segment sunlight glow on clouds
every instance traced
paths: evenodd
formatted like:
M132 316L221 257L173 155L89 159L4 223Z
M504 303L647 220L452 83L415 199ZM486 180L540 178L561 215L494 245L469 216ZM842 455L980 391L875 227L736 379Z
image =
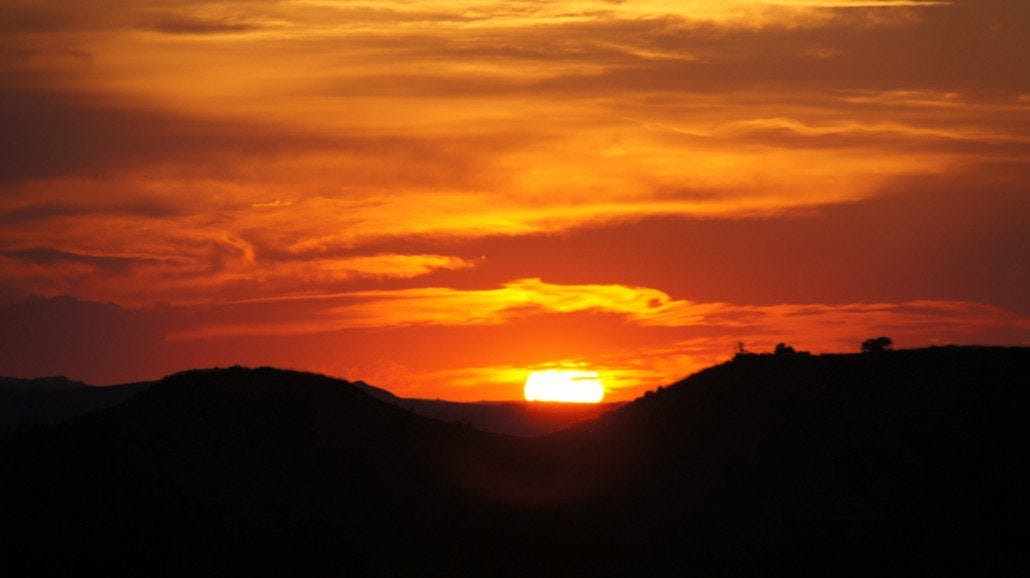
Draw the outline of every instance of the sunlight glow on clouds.
M1009 343L1026 341L1027 288L1025 204L1030 172L1029 4L1018 0L704 0L338 1L6 0L0 30L0 295L63 295L147 311L167 307L182 317L164 327L169 335L287 336L391 328L418 347L443 347L418 333L426 328L512 328L544 316L609 316L605 331L705 331L654 338L647 351L707 337L691 362L670 351L603 361L601 352L558 356L643 379L668 356L680 371L717 358L730 332L754 337L781 330L810 336L814 350L854 341L840 326L879 333L887 326L914 345L963 335ZM493 351L473 359L451 344L438 361L415 360L404 375L413 382L479 367L517 367L557 362L546 353L513 361ZM788 243L789 226L776 237L791 249L757 264L741 256L741 239L800 217L826 221ZM597 229L633 250L603 264L606 251L569 261L563 256L570 242ZM370 368L386 357L308 361L294 360L328 368ZM252 318L208 318L193 307L246 310ZM650 227L676 226L675 237L647 243L640 235ZM883 280L858 294L841 281L853 274ZM773 288L741 278L745 260L758 280L793 271ZM681 244L704 248L671 264L665 256ZM895 207L881 219L858 217L881 205ZM248 343L236 350L241 356L267 350ZM720 222L721 234L698 232Z
M837 342L854 335L859 326L868 325L867 331L875 331L875 327L893 327L898 331L925 326L950 332L1004 326L1030 329L1030 320L999 308L976 303L944 301L918 301L899 303L860 303L840 305L812 304L738 305L723 303L698 303L687 300L676 300L656 289L615 285L555 285L536 279L520 279L494 289L462 290L439 287L365 291L335 294L286 296L286 300L336 301L348 304L327 306L310 322L202 328L181 334L180 339L246 334L298 334L345 329L416 325L492 325L543 313L565 314L590 311L620 315L630 322L645 326L668 327L730 327L752 332L763 327L773 331L819 338L826 342Z

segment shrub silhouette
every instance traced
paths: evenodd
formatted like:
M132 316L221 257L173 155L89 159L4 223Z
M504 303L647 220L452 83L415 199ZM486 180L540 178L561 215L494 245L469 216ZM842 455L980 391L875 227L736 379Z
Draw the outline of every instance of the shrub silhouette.
M891 350L893 343L889 337L881 336L880 337L868 339L863 342L860 349L865 353L874 352L881 352Z

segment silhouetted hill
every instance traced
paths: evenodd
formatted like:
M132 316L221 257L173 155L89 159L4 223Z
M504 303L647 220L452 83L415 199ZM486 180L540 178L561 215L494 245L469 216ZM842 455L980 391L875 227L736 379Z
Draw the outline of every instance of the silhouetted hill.
M317 375L269 369L234 368L183 372L165 378L123 404L74 418L59 426L26 432L4 440L0 466L4 543L60 545L58 551L46 550L31 561L54 572L80 571L84 564L132 573L141 565L151 572L192 573L196 563L206 573L212 560L226 564L222 571L253 570L249 553L286 555L287 542L297 549L335 535L342 547L371 547L378 539L405 539L409 548L433 539L434 525L447 519L455 504L435 478L454 458L449 453L459 440L469 449L491 437L470 429L423 418L373 398L353 384ZM390 565L392 560L359 560L337 560L346 568Z
M565 436L563 442L590 456L593 469L632 471L606 508L612 526L631 527L645 519L654 532L633 532L619 542L631 550L674 553L663 561L696 568L698 552L723 573L824 572L931 568L993 573L1029 563L1021 530L1028 518L1030 467L1025 445L1030 437L1030 348L943 347L856 355L744 355L648 395Z
M424 575L477 576L637 575L924 575L952 571L981 575L1016 575L1028 562L1022 531L1028 512L1026 441L1030 412L1026 381L1030 355L1028 348L948 348L852 355L747 356L710 368L576 428L537 439L508 438L426 418L375 398L360 386L316 375L267 369L204 370L172 375L123 404L0 441L0 509L6 568L29 561L36 574L103 568L107 574Z

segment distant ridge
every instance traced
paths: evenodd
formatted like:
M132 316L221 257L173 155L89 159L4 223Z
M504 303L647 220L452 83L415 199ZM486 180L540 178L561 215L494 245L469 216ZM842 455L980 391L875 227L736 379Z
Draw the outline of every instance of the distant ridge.
M75 416L120 404L149 386L149 382L145 382L103 387L93 386L61 376L29 379L0 377L0 435L39 425L55 424Z
M594 419L622 406L625 402L574 403L507 401L455 402L442 400L407 398L398 398L396 404L415 413L443 421L464 423L481 430L525 437L535 437L555 432Z
M598 416L623 404L619 403L587 404L531 404L519 401L475 402L455 402L436 399L401 398L386 390L361 381L336 380L355 388L381 401L402 407L417 414L447 422L458 422L484 431L527 437L543 435ZM38 425L58 423L76 415L117 405L150 386L153 382L97 387L60 376L29 379L0 377L0 434ZM218 367L210 370L191 370L196 371L217 371ZM238 366L229 369L248 369ZM277 371L272 368L258 369Z
M92 387L87 384L80 381L71 380L64 376L59 376L32 378L16 378L0 376L0 388L19 389L28 389L45 391L66 390L87 387Z

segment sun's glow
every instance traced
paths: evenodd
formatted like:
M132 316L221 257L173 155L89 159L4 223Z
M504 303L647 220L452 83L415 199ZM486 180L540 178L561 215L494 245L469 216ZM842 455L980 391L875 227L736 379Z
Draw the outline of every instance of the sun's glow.
M580 370L562 370L552 369L548 370L535 371L527 377L524 388L524 396L527 401L546 401L592 403L598 403L603 399L605 393L603 384L597 372Z

